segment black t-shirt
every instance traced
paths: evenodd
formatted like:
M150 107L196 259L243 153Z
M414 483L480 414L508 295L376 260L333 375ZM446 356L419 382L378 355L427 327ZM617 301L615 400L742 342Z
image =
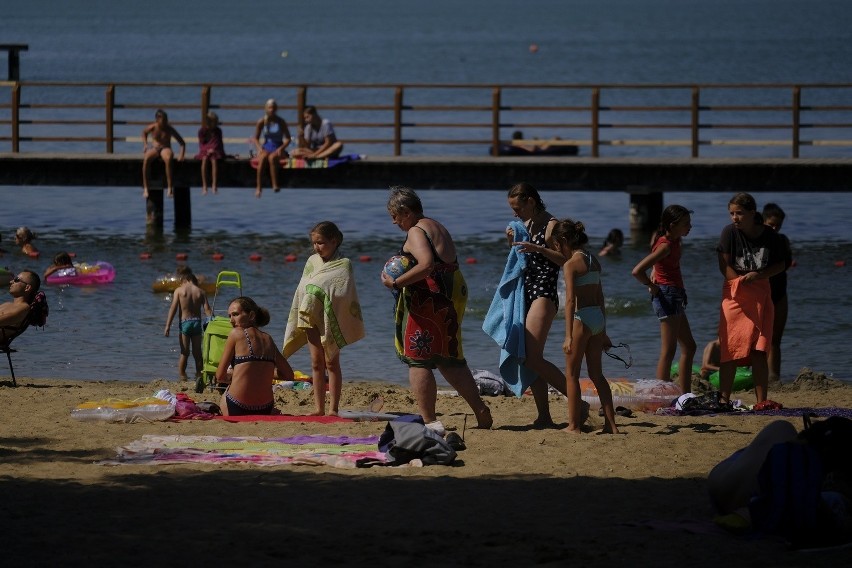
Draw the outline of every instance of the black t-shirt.
M768 227L764 226L761 234L753 240L749 238L732 224L725 227L722 231L717 249L718 252L730 255L730 263L735 272L741 276L749 272L757 272L777 263L785 261L786 248L784 242L777 232Z

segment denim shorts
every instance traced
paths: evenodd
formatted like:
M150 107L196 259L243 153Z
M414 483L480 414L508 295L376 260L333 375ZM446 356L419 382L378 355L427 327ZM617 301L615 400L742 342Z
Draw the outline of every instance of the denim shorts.
M676 316L685 313L686 293L684 289L675 286L665 285L659 285L660 292L652 298L652 305L655 313L658 319L662 320L672 316Z

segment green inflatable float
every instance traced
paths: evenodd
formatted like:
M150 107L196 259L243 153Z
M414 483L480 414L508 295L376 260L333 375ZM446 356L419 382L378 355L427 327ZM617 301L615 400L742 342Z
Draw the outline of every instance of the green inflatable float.
M739 391L752 389L754 385L752 377L752 372L750 367L737 367L734 379L733 386L733 391ZM708 379L711 385L718 390L719 386L719 373L716 371L709 375ZM677 376L679 368L679 363L674 363L671 368L672 377ZM692 365L692 373L700 375L701 369L700 365Z

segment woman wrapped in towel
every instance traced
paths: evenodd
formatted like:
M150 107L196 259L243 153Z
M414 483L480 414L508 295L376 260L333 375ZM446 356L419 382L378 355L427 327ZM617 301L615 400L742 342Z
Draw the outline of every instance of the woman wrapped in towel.
M351 262L338 253L343 237L338 227L330 221L323 221L315 226L309 233L315 253L307 261L300 281L295 293L286 328L283 349L286 358L308 343L311 357L313 389L316 408L314 415L326 415L326 372L328 376L330 400L329 415L338 415L342 383L342 374L340 362L340 349L363 338L365 333Z
M382 282L387 288L400 291L395 312L395 341L397 356L409 366L409 381L426 426L443 436L444 426L436 417L437 387L433 371L436 367L447 381L473 409L479 428L490 428L492 424L490 410L481 399L475 382L463 354L461 338L461 325L467 299L467 287L458 266L456 250L452 238L446 228L435 220L424 216L421 200L412 189L401 187L393 187L387 207L393 223L408 235L400 253L416 260L415 266L394 280L384 270L381 274Z

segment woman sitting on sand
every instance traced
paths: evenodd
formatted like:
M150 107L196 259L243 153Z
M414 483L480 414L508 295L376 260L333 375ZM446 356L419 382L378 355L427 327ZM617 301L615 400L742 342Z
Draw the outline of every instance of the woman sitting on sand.
M229 304L228 313L233 329L228 336L216 374L217 384L230 383L222 397L220 406L224 416L253 415L268 415L273 413L274 407L272 384L277 369L279 379L293 380L293 371L288 362L278 350L271 336L257 328L270 323L269 311L259 306L250 297L238 297ZM228 367L232 367L232 377L228 378Z

